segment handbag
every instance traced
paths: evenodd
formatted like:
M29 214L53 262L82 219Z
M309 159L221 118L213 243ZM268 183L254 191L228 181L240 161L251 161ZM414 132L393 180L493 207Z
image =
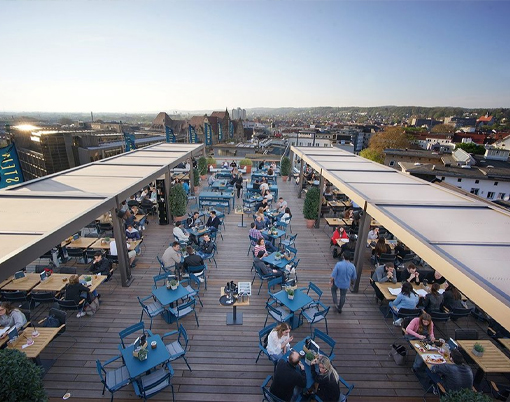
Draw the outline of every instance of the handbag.
M390 350L389 356L391 356L394 360L397 365L401 366L406 364L407 358L407 351L406 346L393 343Z

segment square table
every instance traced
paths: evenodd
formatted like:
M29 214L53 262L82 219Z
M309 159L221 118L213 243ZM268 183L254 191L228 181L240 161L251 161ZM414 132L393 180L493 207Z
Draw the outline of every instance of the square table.
M210 187L215 190L218 191L231 191L233 185L229 185L231 184L226 180L216 180Z
M510 349L510 338L498 338L497 341L501 343L505 348Z
M281 270L283 270L288 263L291 261L282 256L280 260L276 260L276 253L278 253L278 251L272 253L266 257L263 257L262 260L263 261Z
M28 328L13 342L8 344L7 348L12 349L16 349L26 354L26 357L36 359L37 364L41 364L38 360L40 354L51 341L52 341L62 328L62 326L57 328L43 327L38 327L37 330L39 332L39 336L36 337L32 337L33 328ZM31 345L24 348L23 347L26 343L27 340L24 335L33 339L34 343Z
M66 248L81 249L86 249L88 248L97 241L97 238L93 238L81 237L79 239L73 240L65 246Z
M210 228L206 227L205 230L201 231L198 231L196 227L192 227L192 228L185 229L188 233L193 235L198 239L202 236L210 233Z
M450 357L446 358L443 354L441 354L437 348L430 350L426 349L426 343L423 342L417 339L411 339L407 342L409 342L411 346L422 359L424 363L430 370L434 366L440 364L454 364ZM426 358L427 355L441 355L446 361L442 363L430 363Z
M280 238L286 234L286 231L278 229L276 229L276 234L273 234L267 230L261 231L261 233L266 235L271 238L271 242L274 246L275 244L275 240L279 238Z
M296 289L294 293L294 299L290 300L285 290L282 290L273 295L276 300L287 307L291 311L294 313L291 325L291 329L295 329L299 327L299 316L295 313L299 310L311 303L313 300L310 296L299 289Z
M305 363L305 359L301 357L301 362L302 362L305 369L306 377L306 389L309 389L314 383L314 382L311 369L311 365ZM293 346L292 345L292 350L293 350L299 353L299 352L303 351L303 348L307 339L311 338L307 337L297 343ZM290 353L290 351L286 351L288 352L281 358L287 360ZM326 355L321 351L323 350L319 349L319 353L322 355Z
M54 273L43 281L33 288L33 291L45 291L60 292L68 283L69 279L73 274L56 274Z
M510 373L510 359L498 348L489 340L457 340L456 342L479 367L474 377L474 381L473 382L475 386L480 383L483 378L484 373ZM483 354L481 357L474 355L472 351L475 343L481 344L485 349Z
M198 197L199 203L199 208L202 209L202 202L207 201L222 202L227 201L229 204L229 212L230 210L230 201L232 201L232 208L236 207L235 206L235 199L234 194L230 188L225 191L220 192L204 191L200 192Z
M33 273L25 274L25 277L18 279L14 279L2 287L2 291L25 291L27 292L31 290L40 282L40 274Z
M342 219L338 218L325 218L326 224L331 227L342 226L344 225L344 221Z
M132 344L124 348L119 344L119 351L120 351L124 362L131 378L133 379L138 377L158 366L164 363L170 359L170 354L166 348L160 336L156 334L152 336L147 337L147 360L141 361L133 355L134 345ZM155 340L157 345L153 350L150 345Z
M164 306L168 306L180 299L181 299L189 295L190 292L180 284L179 284L176 290L167 289L164 285L152 290L153 296ZM163 317L167 323L174 323L174 316L168 312L165 308L165 312L163 313Z

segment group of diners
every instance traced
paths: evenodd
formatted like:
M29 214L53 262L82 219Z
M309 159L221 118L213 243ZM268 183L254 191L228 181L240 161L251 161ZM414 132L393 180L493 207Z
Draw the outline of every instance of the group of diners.
M311 362L310 370L313 380L313 384L307 388L307 381L305 369L299 353L291 348L291 343L294 338L290 334L291 327L286 323L279 323L269 334L267 338L267 350L272 360L276 362L272 383L270 389L271 394L279 398L284 401L292 401L303 397L307 399L313 395L315 395L323 401L339 401L341 394L339 384L339 376L336 370L327 356L320 354Z
M208 233L213 233L217 232L221 224L221 220L218 216L217 211L211 209L208 213L209 215L205 225L200 217L202 215L197 211L193 212L190 217L183 221L176 221L173 230L173 234L176 240L184 244L192 244L199 245L199 240L195 234L191 233L189 229L204 227Z

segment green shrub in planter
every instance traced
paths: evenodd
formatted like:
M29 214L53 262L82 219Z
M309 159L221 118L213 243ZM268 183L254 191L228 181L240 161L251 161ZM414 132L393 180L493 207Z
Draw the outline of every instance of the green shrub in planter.
M289 158L287 157L283 157L281 162L280 171L281 176L289 176L290 174L291 166L291 162Z
M20 401L41 402L48 400L45 391L43 387L42 376L43 369L35 365L32 361L28 359L24 353L14 349L4 349L0 351L0 400L4 402L16 402Z
M194 187L198 187L200 185L200 181L199 170L196 168L194 168L193 171Z
M213 165L215 168L217 163L216 160L212 157L210 157L206 159L207 165L208 166Z
M319 188L314 186L308 189L304 203L303 211L305 219L313 220L317 219L320 200L320 193Z
M440 402L490 402L494 400L488 395L476 392L470 389L463 389L458 391L452 391L448 392L440 398Z
M173 217L181 217L186 214L187 204L187 196L182 184L179 183L171 187L169 193L169 208L170 212Z
M203 176L207 174L207 170L208 164L207 159L203 156L201 156L198 161L198 167L199 175L202 176Z
M253 164L251 160L247 158L242 159L239 163L239 165L244 166L252 166L252 164Z

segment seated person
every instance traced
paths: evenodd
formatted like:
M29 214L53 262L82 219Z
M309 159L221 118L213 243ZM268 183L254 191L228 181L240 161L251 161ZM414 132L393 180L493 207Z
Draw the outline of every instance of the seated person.
M189 183L187 181L183 181L182 184L183 189L185 190L186 194L189 194L190 186L189 188Z
M340 245L342 244L338 241L341 239L348 239L349 237L348 233L345 230L342 226L338 226L333 233L332 237L331 238L331 244L334 245Z
M195 254L195 250L190 246L187 246L186 251L188 254L188 256L184 258L183 266L185 271L189 273L190 272L201 274L195 270L193 270L193 267L203 266L204 262L201 256Z
M255 223L255 228L260 231L264 230L266 229L268 225L263 215L257 213L254 223ZM269 237L264 236L264 234L262 234L263 237L267 239Z
M128 242L127 245L128 253L129 263L132 269L136 266L135 262L136 255L136 251L134 250L130 250L131 245ZM110 243L110 255L113 256L118 256L117 245L116 247L116 242L117 241L113 240ZM101 252L98 252L94 255L96 255Z
M302 389L306 387L306 373L303 365L300 361L300 357L299 353L295 351L291 351L287 360L283 359L279 360L275 369L272 383L270 387L270 392L275 396L285 401L290 401L293 396L295 387L300 394Z
M265 161L260 161L258 165L258 170L262 170L264 167Z
M250 237L251 245L254 246L256 245L256 241L260 238L264 238L263 237L260 231L256 227L256 222L252 222L250 225L249 235Z
M420 275L415 265L411 263L408 266L402 273L401 276L401 281L403 282L407 281L407 282L419 284L420 282Z
M370 240L377 240L379 237L379 227L374 227L373 229L369 231L367 239Z
M383 254L387 254L391 253L391 249L389 245L388 245L383 237L380 237L377 242L375 248L374 247L373 253L376 257L380 257L382 253Z
M199 242L199 247L197 251L197 254L204 259L204 258L208 258L212 255L214 248L214 243L210 238L209 234L205 233L202 237L202 239L200 243Z
M183 226L182 221L175 221L175 226L173 230L173 234L177 241L188 244L190 241L190 235L184 230Z
M331 191L331 186L326 186L326 188L323 194L324 198L328 201L332 201L334 198L334 196L332 192Z
M91 303L91 296L89 288L80 283L78 275L74 274L69 278L69 282L65 289L65 300L72 300L78 306L82 299L85 300L82 310L77 314L77 319L86 315L86 305Z
M215 173L212 173L210 177L209 175L208 181L208 185L211 186L212 186L215 181L216 181L216 177Z
M384 300L384 296L377 286L374 284L377 282L381 283L388 282L397 283L396 275L394 271L394 267L393 263L389 262L384 265L381 265L376 268L372 277L372 281L371 283L375 291L377 297L380 301Z
M154 193L153 191L150 195L148 194L143 198L140 204L141 208L145 211L143 212L149 213L153 210L154 206L154 202L156 195L155 191ZM150 197L152 197L152 194L154 194L154 200Z
M451 357L454 364L441 364L433 365L430 371L432 374L432 380L436 383L440 382L444 387L447 392L460 390L465 388L467 389L471 389L473 385L473 373L470 367L465 362L463 355L458 349L453 349L451 352Z
M446 278L445 278L437 271L433 271L429 273L424 279L427 279L429 285L430 284L437 283L441 285L446 282Z
M354 254L356 246L356 237L353 235L349 237L349 241L347 243L343 243L340 248L340 253L337 255L340 257L345 256L348 254L352 257L354 257Z
M259 190L260 188L260 184L259 180L255 180L255 182L253 182L253 190Z
M273 358L276 362L280 359L286 354L288 349L290 349L290 342L292 342L293 338L290 334L290 326L286 323L280 323L269 333L267 341L267 350L271 358Z
M260 185L260 191L262 195L265 191L269 190L269 185L266 178L262 178L262 181Z
M210 210L210 215L207 221L206 226L211 232L214 231L218 231L218 229L221 223L220 219L217 216L216 212L213 209L211 212Z
M128 225L125 234L126 232L126 238L129 240L139 240L141 239L140 232L131 225Z
M262 195L268 202L268 204L273 200L273 196L271 192L269 190L265 190L262 194Z
M424 312L420 316L413 319L406 328L406 337L410 340L416 340L414 339L435 341L435 338L433 330L433 323L430 315ZM412 367L414 371L418 371L422 370L426 366L419 354L416 354L416 357Z
M343 216L343 218L346 219L353 219L353 210L352 208L348 208L344 211Z
M314 382L311 389L322 401L339 401L340 399L339 376L328 357L323 355L320 355L312 361L311 371Z
M399 240L398 240L394 250L395 251L396 259L395 263L399 265L401 264L404 258L405 257L411 253L411 250L403 243Z
M282 277L284 280L284 276L282 271L277 269L272 268L268 265L263 262L262 259L265 255L265 251L263 250L259 250L256 255L254 259L254 265L265 275L270 275L276 277Z
M174 241L171 246L166 249L161 259L165 267L175 266L176 271L182 267L182 255L180 246L180 242Z
M403 282L400 293L395 300L389 303L390 309L394 317L394 325L400 326L402 319L399 319L397 313L402 308L412 309L416 309L419 301L419 297L414 290L412 284L409 282Z
M427 294L424 300L423 308L427 313L436 312L440 312L443 302L443 295L439 293L440 287L439 283L434 283L431 287L431 293Z
M257 243L254 248L253 252L255 256L258 255L259 251L263 251L264 253L263 257L269 256L266 248L266 246L270 247L268 246L272 243L268 242L266 243L264 239L265 238L259 238L257 241Z
M286 209L288 204L287 203L283 198L284 197L279 197L277 204L275 206L278 212L280 213L284 213Z
M233 160L230 164L230 167L235 168L237 167L237 163Z
M107 258L103 257L103 255L101 251L97 251L94 255L94 260L91 265L89 269L89 271L93 274L105 275L109 275L110 271L111 264L109 260ZM111 248L111 244L110 242L110 246Z
M131 195L130 198L127 203L128 207L139 206L139 202L136 200L135 195Z
M256 211L260 210L261 207L263 211L265 211L269 209L268 200L265 198L263 198L260 202L255 205L255 209Z
M9 302L0 302L0 327L15 327L19 332L27 322L25 315L20 310L16 308ZM7 336L7 332L1 336L2 338Z
M456 287L449 283L447 290L443 294L443 306L449 310L466 308L466 304L462 300L462 295Z
M138 226L136 225L135 224L135 214L133 214L131 210L126 210L124 213L123 218L125 222L125 226L126 228L130 225L134 227ZM137 207L132 207L135 208Z
M197 227L202 225L202 221L199 217L199 212L197 211L195 211L191 217L187 218L186 222L186 226L189 228Z
M290 223L292 216L292 214L290 208L286 207L284 212L282 216L281 214L280 221L281 222L288 224Z

